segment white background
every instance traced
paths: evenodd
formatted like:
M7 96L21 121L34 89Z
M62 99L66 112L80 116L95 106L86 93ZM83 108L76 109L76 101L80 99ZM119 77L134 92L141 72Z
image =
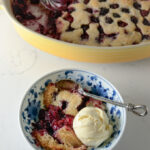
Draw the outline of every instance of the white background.
M80 63L59 58L40 51L30 45L23 40L19 36L14 29L10 21L4 12L0 10L0 150L32 150L32 147L28 143L24 137L20 128L19 119L19 110L22 99L25 93L32 83L42 76L52 71L64 68L75 68L82 69L94 72L101 75L107 79L115 85L122 95L125 101L126 102L130 102L138 104L146 104L149 108L150 104L150 59L147 59L135 62L115 64L100 64ZM150 112L147 117L143 118L138 117L128 112L127 115L127 123L124 135L118 145L113 150L150 150Z

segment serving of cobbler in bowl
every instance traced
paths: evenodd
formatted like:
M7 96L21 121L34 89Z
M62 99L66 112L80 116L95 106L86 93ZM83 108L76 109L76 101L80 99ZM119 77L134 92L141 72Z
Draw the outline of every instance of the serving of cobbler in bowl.
M41 78L32 85L25 95L20 109L20 122L23 133L27 140L35 149L40 150L44 149L45 150L96 150L102 149L103 150L111 150L119 141L124 131L126 123L126 113L125 109L109 104L81 95L78 91L78 87L73 87L71 80L72 80L79 84L87 91L94 94L109 98L115 101L123 102L123 100L119 93L113 85L108 81L102 77L98 75L86 71L80 70L68 69L70 70L60 70L49 74ZM60 80L65 80L67 81L62 84L58 84Z

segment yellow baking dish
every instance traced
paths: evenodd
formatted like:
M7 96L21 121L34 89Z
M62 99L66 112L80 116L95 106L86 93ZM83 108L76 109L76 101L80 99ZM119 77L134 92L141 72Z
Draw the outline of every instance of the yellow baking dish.
M10 4L10 0L0 0L0 8L2 8L6 13L13 23L16 30L22 38L28 42L32 45L37 48L53 55L61 57L72 60L83 62L107 63L121 62L125 62L137 60L145 58L150 57L150 43L145 43L134 45L129 46L109 47L102 47L90 46L75 44L70 43L61 41L51 38L45 36L35 32L27 28L17 21L12 12L11 6Z

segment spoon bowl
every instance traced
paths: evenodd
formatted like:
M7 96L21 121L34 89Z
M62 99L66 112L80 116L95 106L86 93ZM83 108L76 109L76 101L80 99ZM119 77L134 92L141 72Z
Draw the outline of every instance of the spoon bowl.
M52 10L63 10L67 9L67 6L70 5L68 4L72 2L72 0L41 0L41 4L46 8Z

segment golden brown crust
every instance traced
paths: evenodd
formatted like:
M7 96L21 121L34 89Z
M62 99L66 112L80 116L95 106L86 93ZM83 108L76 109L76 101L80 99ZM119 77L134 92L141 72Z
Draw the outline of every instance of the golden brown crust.
M53 85L49 84L46 89L44 93L43 100L44 105L47 109L48 108L50 104L57 106L60 106L61 108L62 102L62 101L66 101L67 102L67 106L65 110L64 108L64 113L70 115L75 116L77 113L78 112L77 107L81 104L82 100L82 98L80 94L78 93L71 93L70 91L66 90L61 90L59 91L56 85ZM54 94L57 93L56 95Z
M72 129L68 127L65 126L63 127L58 130L57 129L56 135L57 139L62 143L67 146L72 147L81 147L83 144L81 142L76 136Z
M65 139L65 143L64 144L60 144L51 136L47 133L45 131L42 135L40 132L36 131L34 131L33 135L36 139L39 145L45 149L46 150L86 150L86 148L77 138L73 137L71 137L71 135L74 136L73 133L73 131L69 133L70 132L66 132L68 131L63 129L65 128L57 130L61 132L58 132L56 133L60 135L58 136L62 136L61 135L66 137ZM63 140L64 138L61 137ZM75 147L75 148L73 147L74 145ZM70 140L75 140L73 141ZM69 143L70 142L72 143Z
M53 85L49 84L46 88L45 92L44 90L43 99L43 103L46 108L48 108L50 104L54 101L55 97L54 96L55 93L59 91L58 90L55 85Z
M65 148L63 144L59 144L55 139L54 141L54 138L47 133L46 132L41 135L40 132L36 131L33 132L34 136L38 142L40 146L41 146L46 150L65 150Z
M66 101L68 103L66 109L64 110L65 114L68 114L74 116L78 113L77 107L81 104L82 100L82 98L80 94L76 93L70 93L72 92L65 90L61 90L63 91L60 91L56 97L56 98L55 102L54 100L52 104L57 106L61 106L61 102L64 101Z

